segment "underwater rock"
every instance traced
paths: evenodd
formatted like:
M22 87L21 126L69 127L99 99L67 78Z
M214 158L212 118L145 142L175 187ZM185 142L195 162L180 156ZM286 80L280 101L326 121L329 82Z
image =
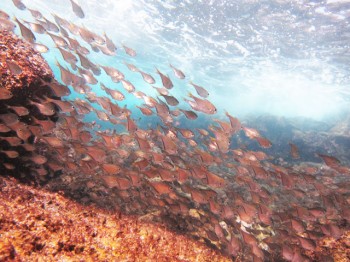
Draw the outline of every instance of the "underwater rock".
M19 99L27 99L28 89L39 93L40 89L35 91L35 87L45 89L45 88L41 83L42 80L49 82L53 78L53 74L49 66L40 53L34 50L31 44L19 38L11 32L5 30L0 33L0 46L1 62L0 66L1 74L1 87L5 88L13 92L13 96Z
M122 216L115 212L102 210L93 206L85 206L65 198L60 193L51 193L47 191L18 183L15 179L0 177L0 211L0 233L2 237L0 241L0 261L35 261L45 259L45 261L60 261L65 260L72 261L231 261L227 257L201 243L183 235L166 229L166 225L152 224L132 216Z
M52 128L57 120L57 113L60 109L52 104L47 103L46 99L51 98L59 100L50 86L50 82L54 79L53 74L49 66L40 53L34 50L31 44L19 38L11 32L4 30L0 34L0 53L1 57L0 70L1 73L0 84L0 172L4 175L11 175L28 179L34 175L38 176L42 179L50 173L48 168L44 166L38 167L47 161L48 157L45 153L46 149L46 145L36 143L37 137L44 135L45 127L42 121L47 121L44 123L51 123ZM49 131L47 126L46 131Z

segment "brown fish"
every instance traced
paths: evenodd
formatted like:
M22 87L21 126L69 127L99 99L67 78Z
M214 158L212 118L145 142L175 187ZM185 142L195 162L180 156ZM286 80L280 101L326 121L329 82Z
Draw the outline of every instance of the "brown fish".
M6 107L12 110L19 116L25 116L29 114L29 110L25 107L21 106L8 106Z
M13 4L20 10L25 10L26 8L26 7L21 0L12 0Z
M134 72L138 72L139 70L135 65L128 63L124 61L122 62L127 66L130 71Z
M17 151L11 150L1 150L0 153L2 153L7 154L5 155L9 158L16 158L20 155L19 154Z
M29 25L31 29L32 30L37 33L39 34L43 34L46 33L46 29L41 24L35 23L30 22L26 21L23 20L23 22Z
M72 0L70 0L72 7L72 9L76 16L80 18L84 18L85 16L85 15L81 7L76 3Z
M41 13L39 11L31 9L28 8L28 9L33 17L37 19L42 19L43 17Z
M45 137L41 137L40 141L44 141L51 146L55 148L64 148L64 142L60 139L56 137L53 137L47 136Z
M172 106L176 106L180 103L179 102L175 97L167 95L161 95L166 101L168 105Z
M60 97L67 96L71 94L71 93L70 89L66 86L59 83L55 80L52 82L42 82L46 85L50 87L50 88L53 92L55 96Z
M1 87L0 90L0 100L6 100L12 98L13 96L12 92L3 87Z
M190 80L190 84L195 88L198 95L204 98L208 97L209 95L208 91L204 88L201 86L195 84L191 81Z
M227 112L225 112L226 116L229 118L231 126L232 132L232 134L234 134L239 131L240 131L242 127L241 128L241 124L237 117L236 118L232 116Z
M31 43L34 43L36 39L32 31L21 23L16 17L15 20L16 21L20 28L21 34L24 39Z
M2 123L0 123L0 131L1 133L5 133L11 131L11 129L9 127Z
M100 86L102 90L106 91L106 93L108 93L112 98L116 100L121 101L125 99L125 96L119 91L108 88L104 85L105 84L100 83Z
M110 38L109 39L105 32L104 31L105 43L106 41L106 46L110 52L114 53L116 50L117 49L115 45Z
M0 114L0 119L5 125L11 127L9 126L14 125L18 123L19 121L19 119L17 115L12 113L9 113L5 114Z
M165 88L160 88L153 86L152 87L161 95L169 95L169 91Z
M56 112L54 107L52 103L43 103L35 102L30 100L29 103L30 105L34 105L40 112L42 114L46 116L51 116L55 114Z
M185 77L184 73L180 70L176 68L170 64L168 65L172 68L174 73L176 77L180 79L184 79Z
M289 143L290 147L290 153L293 159L296 159L300 158L299 151L296 145L291 143Z
M5 11L1 10L0 11L0 18L3 19L7 20L11 18L10 17Z
M202 112L206 114L215 114L217 111L216 107L209 101L208 100L199 98L195 96L190 93L189 96L195 101L187 100L189 99L184 99L194 110Z
M57 46L61 47L66 48L68 47L68 43L67 42L63 37L47 32L47 33L51 38L56 45Z
M131 82L127 80L121 79L122 85L125 90L130 93L131 93L135 91L135 87L134 86Z
M53 99L48 97L44 96L45 100L54 104L58 107L59 107L62 112L64 113L68 113L74 111L75 109L71 102L67 101Z
M256 137L256 139L260 146L264 148L270 148L272 145L272 143L267 139L263 137Z
M322 154L317 154L325 163L328 166L334 168L334 167L338 167L340 165L340 161L336 158L335 157Z
M14 32L13 31L15 30L16 26L12 21L2 18L0 18L0 30L5 30Z
M18 75L22 73L22 70L20 66L15 62L8 59L6 59L6 62L7 66L9 69L11 73L11 74L16 75Z
M153 115L153 111L149 108L145 106L141 107L139 106L135 106L138 108L139 108L143 115L144 115L148 116Z
M34 50L35 50L41 53L47 53L49 50L49 48L45 45L37 43L33 43L32 45Z
M102 164L102 168L107 174L111 175L118 174L121 170L122 169L118 166L114 164L110 164L104 163L106 164Z
M128 47L124 45L122 45L122 46L127 54L132 57L135 57L137 55L135 50L133 50L133 49Z
M140 73L145 82L149 83L150 84L154 84L155 82L154 78L149 74L146 73L140 70L138 72Z
M59 30L58 26L54 23L50 21L44 17L43 18L44 21L38 21L40 22L42 26L44 26L47 31L52 31L50 32L58 33L59 31Z
M170 76L165 75L158 70L158 68L156 68L156 72L158 73L161 78L162 83L165 88L167 89L171 89L173 86L173 84L169 77Z

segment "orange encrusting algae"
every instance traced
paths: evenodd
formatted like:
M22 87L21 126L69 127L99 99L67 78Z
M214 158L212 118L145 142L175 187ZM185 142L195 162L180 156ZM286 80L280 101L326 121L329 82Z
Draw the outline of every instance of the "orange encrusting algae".
M122 216L117 212L101 210L93 206L85 206L65 198L58 193L50 193L43 190L20 184L15 179L0 177L0 229L0 261L37 261L45 257L45 261L60 261L64 260L85 261L230 261L229 259L204 244L166 229L163 225L151 224L141 217L137 218L132 216Z

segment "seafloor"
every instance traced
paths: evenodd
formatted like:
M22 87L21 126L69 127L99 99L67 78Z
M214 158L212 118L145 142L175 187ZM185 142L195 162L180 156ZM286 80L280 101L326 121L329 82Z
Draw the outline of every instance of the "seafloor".
M176 234L160 224L152 224L140 218L118 214L99 209L92 205L84 206L64 197L59 193L53 193L19 183L13 178L0 177L0 261L231 261L218 252L211 249L204 244L182 235Z

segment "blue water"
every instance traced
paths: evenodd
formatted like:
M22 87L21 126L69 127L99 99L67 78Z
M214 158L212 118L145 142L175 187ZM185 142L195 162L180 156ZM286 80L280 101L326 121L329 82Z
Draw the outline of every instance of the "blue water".
M113 66L122 69L128 79L134 83L137 89L151 95L157 94L149 85L144 83L140 75L129 72L120 61L134 62L140 69L155 75L155 66L172 76L169 66L169 62L180 68L187 75L186 82L172 78L176 87L170 93L179 98L194 90L187 82L191 80L207 88L210 93L210 100L216 104L221 114L226 110L241 118L266 114L289 117L303 117L315 120L331 120L340 115L348 112L349 106L349 18L349 4L345 1L170 1L102 1L85 1L80 3L86 15L84 19L78 19L70 9L69 1L23 1L29 8L40 9L45 16L52 12L79 25L83 25L100 35L105 31L118 47L117 57L110 57L93 53L87 57L96 63ZM1 8L21 18L33 20L28 11L21 11L14 8L11 0L5 0L0 4ZM55 71L53 55L54 50L52 40L46 36L38 36L38 41L48 45L52 50L44 56ZM134 59L127 57L121 47L122 42L137 50L138 56ZM130 109L141 102L129 96L126 103ZM103 73L99 79L108 86L114 86ZM99 95L104 94L97 85L93 90Z

